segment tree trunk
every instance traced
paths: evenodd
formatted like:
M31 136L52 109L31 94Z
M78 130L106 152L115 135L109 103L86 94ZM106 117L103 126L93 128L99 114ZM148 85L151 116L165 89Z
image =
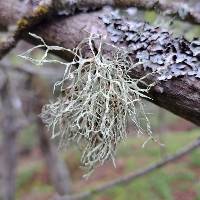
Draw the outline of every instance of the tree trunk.
M8 131L8 126L5 131L5 128L3 131L2 154L0 157L0 161L1 175L0 180L1 178L0 191L0 199L5 200L14 200L15 198L15 192L16 186L15 188L16 180L16 172L17 154L16 141L17 135L18 133L14 131ZM10 123L12 121L9 121L9 125Z
M15 198L15 182L16 176L17 150L16 139L19 132L22 127L17 119L19 118L20 110L19 112L20 107L17 104L17 98L13 100L14 94L13 96L12 84L7 73L5 73L6 77L6 79L4 83L2 88L0 88L0 94L1 102L2 104L0 109L1 111L1 119L0 123L2 129L1 130L3 135L0 160L1 170L0 175L1 173L1 188L0 199L7 200L14 200Z
M71 183L70 174L68 169L64 161L60 158L59 157L58 151L54 145L50 140L50 136L49 136L46 128L39 116L38 116L41 111L43 104L48 101L49 94L48 92L49 90L39 76L29 74L30 77L28 85L30 84L30 89L33 90L35 98L30 99L30 101L33 106L34 112L36 116L36 121L38 130L37 133L39 139L40 147L41 150L45 159L51 181L55 188L58 194L62 195L71 193ZM37 83L40 82L40 84Z
M70 194L71 190L71 181L69 171L65 163L62 159L60 159L56 148L50 141L49 137L47 134L46 127L45 129L44 125L40 119L37 120L38 130L38 134L40 145L41 150L44 156L46 163L47 164L50 177L50 178L58 194L62 195L66 194Z

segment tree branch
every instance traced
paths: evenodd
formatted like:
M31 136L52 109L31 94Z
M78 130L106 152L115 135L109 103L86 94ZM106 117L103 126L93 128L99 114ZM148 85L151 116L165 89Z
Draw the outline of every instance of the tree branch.
M112 188L116 186L117 185L127 184L132 181L136 179L154 171L157 169L162 167L173 162L174 161L186 155L194 150L200 146L200 138L198 139L187 146L178 151L175 155L172 155L163 160L159 161L159 162L149 166L149 167L146 168L135 173L132 173L126 176L122 177L121 177L102 186L100 186L90 191L87 191L76 195L70 196L57 197L58 200L68 200L87 199L89 196L97 194ZM62 184L65 186L66 186L66 184ZM56 163L58 162L53 162Z
M191 23L200 24L200 16L199 11L194 8L183 2L171 2L160 0L150 0L152 1L146 0L97 0L99 1L91 0L77 0L70 4L70 1L66 0L62 1L63 0L57 0L52 4L57 11L62 10L67 10L68 12L63 12L68 14L68 13L70 9L75 10L84 11L98 9L102 8L104 6L108 5L121 8L126 7L130 7L134 6L140 9L149 10L153 10L151 9L157 10L163 12L167 15L173 16L177 16L181 20L187 21ZM7 1L2 1L0 4L0 17L2 20L0 24L5 27L12 23L14 23L21 18L31 12L29 10L33 10L33 6L29 4L25 4L25 3L19 0L9 0ZM63 4L60 2L64 2ZM74 8L69 8L72 7ZM9 12L9 17L8 15Z
M158 82L156 87L153 87L148 95L153 99L152 102L200 126L200 83L198 78L188 78L187 76L183 76L164 81ZM85 38L89 37L89 33L95 33L103 35L108 35L108 42L111 42L112 34L109 33L104 23L98 18L104 14L101 10L100 12L94 12L76 15L76 16L56 18L50 22L47 22L35 28L34 32L42 37L49 44L55 45L62 46L66 48L72 49L76 46ZM133 78L138 78L143 76L145 72L142 68L134 69L131 74ZM169 34L169 48L174 49L173 45L175 44L180 45L181 41L174 39L172 35ZM56 52L59 56L67 60L72 59L71 55L67 54L63 52ZM151 82L158 78L156 74L155 76L148 77L147 81ZM27 36L28 37L23 38L33 43L39 42ZM141 53L142 49L137 51L133 51L133 61L134 59L134 53ZM181 53L177 52L174 57L178 57ZM158 29L155 33L159 33L163 31ZM198 72L198 65L199 61L197 61L196 67ZM2 3L0 1L0 11L2 7ZM194 57L189 59L190 63ZM187 42L187 46L192 44ZM128 47L125 42L124 47ZM153 53L152 48L149 53ZM194 59L199 59L197 55ZM167 56L163 53L163 57ZM0 23L1 21L1 14L0 16ZM104 51L111 51L108 49ZM163 50L166 51L167 47ZM155 54L159 55L159 51L156 54ZM17 15L14 17L17 18Z
M82 193L70 196L57 197L55 200L77 200L88 199L91 195L95 195L108 190L116 186L130 183L132 181L143 176L152 172L173 162L190 153L196 149L200 147L200 138L199 138L190 144L184 147L178 151L173 155L169 156L166 158L162 160L143 169L136 172L133 172L125 176L123 176L105 184L97 187L89 191L83 192Z

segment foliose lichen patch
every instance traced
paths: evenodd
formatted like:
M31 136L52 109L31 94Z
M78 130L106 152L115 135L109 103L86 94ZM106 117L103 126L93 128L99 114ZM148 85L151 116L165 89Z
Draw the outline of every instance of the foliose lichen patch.
M131 21L120 15L118 11L114 11L110 14L101 16L100 18L106 26L112 43L125 45L127 46L131 56L137 61L143 62L143 66L144 70L150 69L154 72L159 73L158 80L166 80L171 79L174 77L186 76L200 78L200 41L196 37L190 42L183 37L179 38L178 37L174 38L172 34L165 30L160 27L154 27L144 22L135 21Z

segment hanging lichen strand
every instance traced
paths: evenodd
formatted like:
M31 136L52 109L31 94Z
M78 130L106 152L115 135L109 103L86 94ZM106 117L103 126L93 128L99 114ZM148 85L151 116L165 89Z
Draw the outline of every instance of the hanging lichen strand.
M155 27L151 26L147 23L127 20L123 16L119 14L118 10L108 15L104 15L100 17L106 26L112 42L116 44L116 45L123 44L129 49L129 54L136 60L143 62L143 66L145 70L149 68L154 72L161 74L158 77L159 80L165 80L180 76L186 75L189 77L193 77L200 78L200 41L196 38L190 42L183 38L173 38L172 34L165 30L159 27Z
M55 88L58 86L60 93L59 97L53 102L51 102L43 107L41 117L45 123L52 132L52 138L58 137L60 141L61 145L71 142L76 143L82 151L81 164L90 172L98 165L109 159L114 160L116 149L119 143L127 137L127 120L131 119L139 134L147 134L149 139L153 139L148 119L144 111L143 104L140 97L147 97L143 94L147 92L152 85L147 86L143 81L144 77L140 79L132 79L129 75L130 70L137 66L137 63L134 64L126 51L111 45L112 51L112 55L104 55L102 50L107 44L98 36L92 36L88 39L83 40L80 45L72 51L61 47L53 46L47 46L41 38L33 34L32 36L41 40L44 44L36 46L20 56L39 65L43 63L59 63L65 65L66 69L64 73L63 79L55 84ZM75 55L74 59L71 63L67 63L57 60L48 60L47 55L50 50L56 50L69 51ZM31 52L39 47L46 48L44 56L39 60L31 58L29 55ZM87 56L83 56L84 49L87 49ZM98 47L94 47L94 41L99 43ZM142 82L143 88L140 87Z

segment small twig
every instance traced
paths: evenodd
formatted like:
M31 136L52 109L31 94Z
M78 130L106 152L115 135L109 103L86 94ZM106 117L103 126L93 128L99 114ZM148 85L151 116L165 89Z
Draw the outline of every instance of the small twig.
M198 138L190 144L184 147L178 151L174 154L170 156L169 156L162 160L143 169L136 172L133 172L128 175L123 176L105 184L97 187L91 190L87 191L74 195L68 195L61 197L56 197L55 200L77 200L88 199L91 195L95 195L99 193L103 192L114 187L118 185L127 184L136 179L156 170L157 169L162 167L188 154L199 147L200 147L200 138Z

